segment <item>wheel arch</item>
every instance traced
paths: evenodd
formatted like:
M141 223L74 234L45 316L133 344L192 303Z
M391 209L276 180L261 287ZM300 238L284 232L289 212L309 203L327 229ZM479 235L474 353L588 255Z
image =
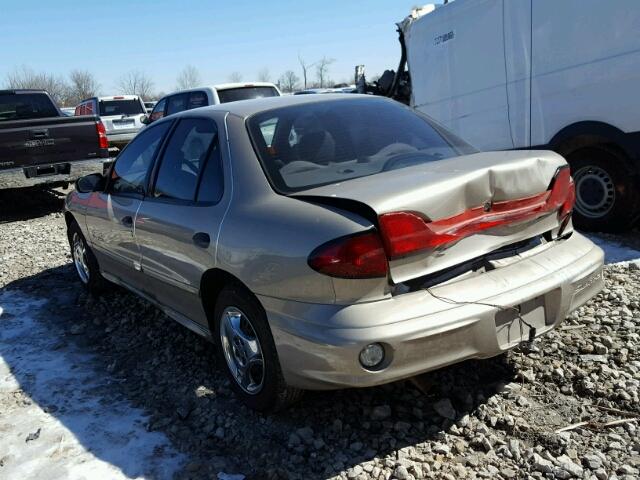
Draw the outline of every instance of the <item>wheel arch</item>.
M566 126L554 135L549 144L550 148L565 157L585 148L603 148L616 153L622 164L632 175L640 172L640 162L632 160L638 157L638 152L632 148L627 140L625 132L607 123L596 121L582 121Z
M255 297L250 290L239 278L223 269L217 268L211 268L203 273L200 283L200 296L203 308L207 317L211 331L213 332L213 314L217 300L222 290L227 286L234 285L250 293ZM259 305L262 306L258 299L256 298Z
M72 222L76 222L77 224L77 221L71 212L67 211L64 212L64 217L67 228L71 225Z

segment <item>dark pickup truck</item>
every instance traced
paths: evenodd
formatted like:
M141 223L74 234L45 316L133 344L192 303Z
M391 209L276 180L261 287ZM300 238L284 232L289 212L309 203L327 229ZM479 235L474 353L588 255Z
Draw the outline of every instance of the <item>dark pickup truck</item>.
M55 186L64 185L89 173L102 172L104 159L109 156L107 138L103 124L97 116L64 116L47 93L42 90L0 90L0 189L24 187L39 185Z

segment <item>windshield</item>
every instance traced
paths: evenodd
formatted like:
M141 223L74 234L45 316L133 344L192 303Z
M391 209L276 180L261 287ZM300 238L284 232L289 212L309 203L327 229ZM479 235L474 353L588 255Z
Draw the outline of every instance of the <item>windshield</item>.
M315 187L466 154L475 153L475 149L427 118L396 102L378 98L336 100L285 107L257 114L248 119L248 128L259 158L270 181L276 190L283 193L290 193Z
M47 95L42 93L18 93L14 94L0 94L0 121L54 117L58 117L59 113Z
M279 96L278 91L273 87L240 87L238 88L234 88L221 90L217 90L220 103L224 103L236 101L267 97Z
M104 100L99 102L100 116L108 116L131 115L145 113L142 105L139 100Z

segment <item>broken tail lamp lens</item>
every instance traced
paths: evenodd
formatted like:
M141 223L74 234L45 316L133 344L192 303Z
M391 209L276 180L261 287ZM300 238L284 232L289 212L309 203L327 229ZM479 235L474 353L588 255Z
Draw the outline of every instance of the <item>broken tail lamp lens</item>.
M472 235L498 227L535 219L556 211L561 224L565 225L575 203L575 188L567 165L557 171L548 190L534 196L495 202L487 209L484 205L471 208L457 215L433 221L418 212L404 211L387 213L379 216L379 223L382 239L387 256L391 260L420 252L450 245Z

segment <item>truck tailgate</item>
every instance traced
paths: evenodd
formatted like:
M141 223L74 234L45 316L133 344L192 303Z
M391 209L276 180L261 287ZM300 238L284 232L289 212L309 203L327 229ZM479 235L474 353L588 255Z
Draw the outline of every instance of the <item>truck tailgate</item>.
M12 168L73 161L84 159L107 157L109 152L100 148L96 124L99 119L95 116L75 116L73 117L51 117L47 118L18 120L0 122L0 170Z

